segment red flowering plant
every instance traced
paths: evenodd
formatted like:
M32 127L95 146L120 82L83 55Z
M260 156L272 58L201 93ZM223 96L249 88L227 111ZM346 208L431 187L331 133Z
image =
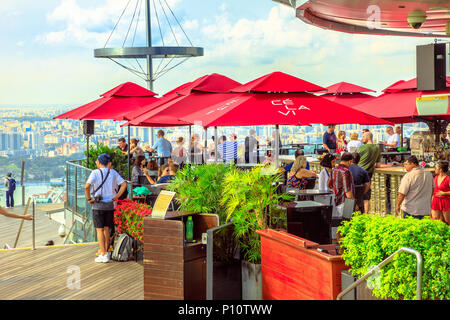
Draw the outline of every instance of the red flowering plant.
M115 207L114 218L114 222L117 228L117 233L126 233L132 237L136 240L143 241L143 236L144 230L143 225L144 221L143 220L145 216L150 216L152 212L151 206L141 203L135 202L129 199L119 201L119 204Z

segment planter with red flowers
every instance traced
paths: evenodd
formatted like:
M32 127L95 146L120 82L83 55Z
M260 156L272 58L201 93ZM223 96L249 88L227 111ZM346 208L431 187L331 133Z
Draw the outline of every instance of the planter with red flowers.
M142 254L143 245L144 225L144 217L151 215L152 211L152 207L143 203L139 203L128 199L120 201L118 205L116 206L114 214L114 222L117 229L117 234L125 233L134 239L137 243L136 249L137 260L141 260Z

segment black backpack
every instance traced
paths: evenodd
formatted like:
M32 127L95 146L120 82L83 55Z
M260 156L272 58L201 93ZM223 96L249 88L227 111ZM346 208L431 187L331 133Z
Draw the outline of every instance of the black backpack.
M123 262L128 261L134 258L135 246L135 240L125 233L121 233L123 234L119 234L118 238L115 243L113 251L111 255L111 259L117 261Z
M15 191L16 187L16 183L15 179L11 178L9 180L9 191Z

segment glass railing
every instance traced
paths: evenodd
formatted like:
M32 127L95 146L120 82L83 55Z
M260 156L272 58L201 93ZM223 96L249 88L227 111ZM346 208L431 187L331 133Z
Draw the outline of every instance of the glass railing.
M66 243L80 243L97 241L96 231L93 225L91 205L87 201L85 194L85 185L89 176L93 170L85 167L81 165L81 160L66 161L66 187L67 199L65 204L66 214L65 221L72 221L69 234L66 239ZM128 188L130 188L130 184L128 184Z
M72 221L72 225L69 234L66 239L66 243L79 243L97 241L95 230L92 223L92 211L90 206L87 201L84 190L85 184L92 170L81 165L81 160L66 161L66 187L67 199L65 207L67 211L65 212L73 217L66 217L66 221Z

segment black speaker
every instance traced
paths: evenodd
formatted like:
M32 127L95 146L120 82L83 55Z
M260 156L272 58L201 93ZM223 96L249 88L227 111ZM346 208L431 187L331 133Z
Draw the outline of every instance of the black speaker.
M94 120L83 120L83 134L89 136L93 135L94 133Z
M416 54L417 52L417 90L446 90L446 43L436 43L434 44L417 46Z

